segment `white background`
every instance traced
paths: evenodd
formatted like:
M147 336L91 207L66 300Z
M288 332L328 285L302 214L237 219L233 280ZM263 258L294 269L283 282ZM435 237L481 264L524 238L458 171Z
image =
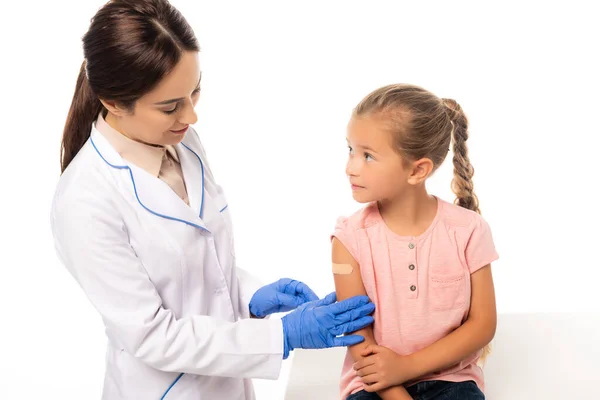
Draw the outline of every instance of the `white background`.
M352 108L368 92L386 83L403 82L418 84L443 97L456 98L471 119L470 157L476 169L475 187L485 219L490 223L501 259L493 266L499 313L600 311L599 280L600 215L597 207L600 91L597 13L585 2L424 2L332 1L264 2L173 0L194 28L202 46L203 81L197 128L206 146L212 170L226 191L234 220L239 263L267 282L288 276L307 282L321 297L332 290L329 235L338 216L356 210L344 173L346 154L345 127ZM49 225L49 207L59 175L59 143L82 57L81 40L91 18L103 1L51 1L9 2L0 13L0 123L5 147L0 158L2 177L1 262L0 399L56 398L67 399L99 399L103 377L105 340L100 319L55 255ZM286 361L279 381L256 381L257 399L282 399L290 363ZM452 202L450 158L429 183L430 192Z

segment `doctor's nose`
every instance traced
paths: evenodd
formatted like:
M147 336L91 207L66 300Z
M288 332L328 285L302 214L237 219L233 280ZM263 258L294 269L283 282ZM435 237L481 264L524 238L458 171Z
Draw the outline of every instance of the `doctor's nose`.
M194 103L188 103L184 108L182 111L180 118L180 123L188 125L192 125L196 123L198 119L195 109L195 107Z

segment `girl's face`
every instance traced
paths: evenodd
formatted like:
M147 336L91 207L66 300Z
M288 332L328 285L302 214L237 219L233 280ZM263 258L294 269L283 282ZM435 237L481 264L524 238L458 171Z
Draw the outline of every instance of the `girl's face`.
M347 133L347 140L350 152L346 169L346 173L351 183L353 198L360 203L365 203L376 201L390 200L400 195L409 185L411 173L404 165L400 156L392 146L392 135L377 118L368 116L363 117L353 117L348 124Z
M152 145L173 145L178 143L183 139L189 125L197 123L197 117L194 108L199 98L201 74L197 52L184 52L179 62L171 72L163 78L153 90L136 101L133 111L129 111L122 108L117 104L103 101L104 106L108 109L107 123L124 135L133 140Z

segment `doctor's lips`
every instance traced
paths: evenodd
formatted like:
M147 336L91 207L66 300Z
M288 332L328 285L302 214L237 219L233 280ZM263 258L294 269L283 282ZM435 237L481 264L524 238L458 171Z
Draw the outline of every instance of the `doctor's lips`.
M189 126L190 125L188 125L183 128L184 129L178 130L171 130L172 133L177 134L183 134L188 130Z

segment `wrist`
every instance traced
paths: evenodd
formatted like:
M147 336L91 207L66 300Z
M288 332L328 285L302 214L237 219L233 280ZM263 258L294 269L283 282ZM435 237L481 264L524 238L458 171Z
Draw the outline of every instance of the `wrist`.
M290 351L294 349L290 346L288 339L288 333L286 317L284 317L280 320L282 321L283 339L283 358L284 360L288 358L289 354Z
M249 307L249 312L250 318L255 319L262 319L265 317L263 316L259 316L254 314L251 307Z
M405 389L401 386L393 386L386 389L376 392L381 398L383 400L402 400L406 399L408 394Z
M423 376L429 373L428 371L428 367L426 366L422 357L419 357L418 353L415 353L405 356L406 360L405 366L408 365L407 372L407 381L413 380Z

